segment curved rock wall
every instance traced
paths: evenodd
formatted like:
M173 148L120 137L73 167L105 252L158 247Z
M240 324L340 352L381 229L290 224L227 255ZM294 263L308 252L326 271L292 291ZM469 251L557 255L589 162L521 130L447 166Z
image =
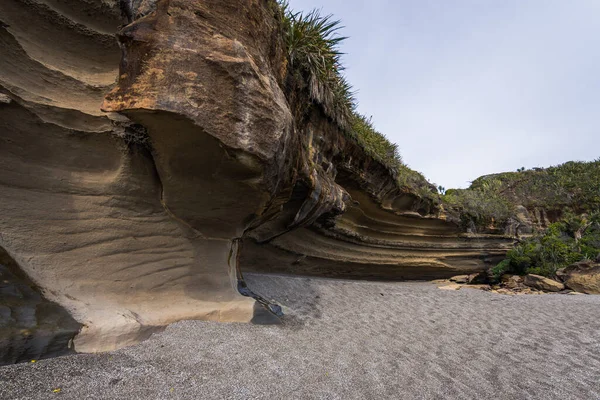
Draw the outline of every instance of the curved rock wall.
M308 115L297 116L293 111L303 96L290 92L285 83L286 67L275 2L268 0L139 1L45 0L7 0L0 3L0 213L0 243L48 299L64 306L83 327L74 344L77 351L102 351L137 342L168 323L183 319L250 321L258 310L243 283L240 269L245 270L392 279L424 279L480 270L503 253L513 240L508 237L463 234L437 207L397 184L394 173L369 157L314 106ZM255 296L263 304L276 311L267 301Z
M112 34L123 22L118 2L72 1L70 7L61 7L61 2L10 1L0 3L0 50L0 90L4 99L0 104L0 244L40 288L45 297L64 306L83 327L74 344L77 351L102 351L137 342L162 326L177 320L201 318L223 321L250 321L255 315L255 301L238 293L234 239L241 228L231 225L222 228L218 207L224 208L223 214L247 215L248 207L232 210L244 191L226 177L231 173L241 180L253 180L255 173L239 167L216 139L205 135L195 144L207 153L192 152L191 143L183 134L177 142L162 141L153 124L160 126L162 116L156 116L147 128L141 127L122 115L101 111L102 99L115 86L121 56L118 43ZM167 120L170 126L184 132L191 123L182 118ZM196 177L186 166L190 158L204 161L198 168L204 172ZM224 204L212 205L203 198L214 190L214 196L226 199ZM187 219L191 215L207 227L200 232ZM147 129L156 148L165 147L160 153L149 151ZM206 187L212 182L223 182L226 188ZM38 22L45 33L28 28ZM252 166L252 158L239 157ZM182 187L191 188L185 196Z

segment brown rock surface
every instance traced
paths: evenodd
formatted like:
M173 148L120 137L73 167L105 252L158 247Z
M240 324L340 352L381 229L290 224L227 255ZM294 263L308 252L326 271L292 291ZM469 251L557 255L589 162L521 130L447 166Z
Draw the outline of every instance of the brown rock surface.
M490 285L488 284L469 284L467 285L463 285L462 288L479 290L486 291L490 291L492 290Z
M214 191L201 179L208 175L208 182L219 180L232 187L226 176L233 168L230 155L218 145L215 139L204 138L192 145L183 137L166 145L160 159L168 163L174 147L194 146L206 150L204 175L194 176L193 165L186 166L186 154L182 152L178 170L165 169L170 178L163 187L153 156L147 145L145 129L122 116L100 111L103 96L115 85L121 52L112 34L122 22L117 2L106 2L90 16L76 15L48 6L30 7L24 3L9 1L0 3L0 10L5 28L1 28L0 91L12 101L0 103L0 179L1 195L0 244L18 263L23 271L40 287L47 298L64 306L84 327L74 342L77 351L97 351L111 349L139 341L156 329L176 320L198 318L225 321L250 321L254 315L254 301L237 293L237 225L223 221L215 210L213 222L203 220L202 210L216 209L219 205L191 203L189 208L200 210L193 216L176 201L171 204L172 190L181 190L179 173L189 167L191 193L182 193L181 198L195 194L202 202L203 194ZM245 196L243 188L238 188L235 197L230 194L225 205L239 203L239 196ZM184 132L187 125L184 118L171 120L172 126ZM197 231L185 218L206 222L203 232ZM33 22L39 20L47 30L37 34ZM227 211L237 219L240 214L233 206ZM73 2L73 9L93 3ZM221 225L223 233L214 231L213 225ZM243 179L253 179L246 171ZM163 142L157 136L156 147Z

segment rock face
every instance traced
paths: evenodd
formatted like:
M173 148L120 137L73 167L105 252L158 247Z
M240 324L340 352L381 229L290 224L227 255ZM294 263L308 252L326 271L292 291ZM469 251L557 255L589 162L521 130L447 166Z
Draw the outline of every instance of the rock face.
M589 294L600 294L600 262L586 261L581 261L583 262L576 263L564 269L562 279L564 280L565 286L577 292Z
M537 275L531 274L527 274L524 278L523 282L525 285L539 290L551 292L559 292L565 289L563 284L554 280Z
M0 103L0 177L1 195L0 244L49 299L65 307L83 326L74 344L77 351L102 351L137 342L164 325L177 320L199 318L226 321L250 321L254 317L255 301L239 294L237 265L239 237L247 220L267 197L252 186L257 170L251 155L240 155L239 160L215 138L198 131L196 142L189 138L191 122L181 115L168 120L159 114L144 128L124 116L100 111L104 96L115 86L121 54L113 34L123 22L117 2L73 2L68 8L52 1L31 5L11 0L0 4L2 52L0 59L0 90L12 101ZM155 125L168 121L168 134L179 134L170 141L156 133ZM154 143L149 147L148 129Z
M64 307L82 327L74 342L75 351L104 351L137 342L163 326L180 319L206 319L222 321L250 321L257 315L256 300L276 312L277 308L244 286L241 270L387 279L441 278L480 271L503 256L513 239L504 236L465 234L436 207L396 183L394 173L369 157L315 106L298 118L298 96L286 90L286 65L274 1L261 0L147 1L38 0L26 1L8 0L0 2L0 245L47 300Z

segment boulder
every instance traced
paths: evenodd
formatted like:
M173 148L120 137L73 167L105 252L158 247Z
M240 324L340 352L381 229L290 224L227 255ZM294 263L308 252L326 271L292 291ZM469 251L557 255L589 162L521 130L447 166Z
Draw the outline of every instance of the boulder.
M525 285L535 289L551 292L559 292L565 289L565 286L561 283L556 281L539 275L530 274L525 276L523 282Z
M575 263L564 269L564 276L563 278L566 286L574 291L589 294L600 294L600 263L591 261L580 261L582 262Z

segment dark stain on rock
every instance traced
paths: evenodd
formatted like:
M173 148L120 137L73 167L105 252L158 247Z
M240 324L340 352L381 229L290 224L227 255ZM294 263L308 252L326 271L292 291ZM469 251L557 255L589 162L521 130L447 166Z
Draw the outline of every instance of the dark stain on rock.
M0 365L5 365L63 355L74 352L69 346L75 335L79 332L81 325L71 317L67 311L59 305L44 298L39 289L26 275L4 249L0 247Z

